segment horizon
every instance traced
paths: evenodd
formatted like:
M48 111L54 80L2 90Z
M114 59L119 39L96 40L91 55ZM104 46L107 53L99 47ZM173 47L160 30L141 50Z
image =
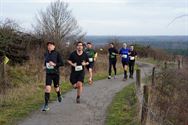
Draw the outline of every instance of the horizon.
M72 12L73 16L77 19L79 26L82 28L83 32L86 32L87 36L188 36L188 0L165 0L167 1L161 0L156 1L154 0L109 0L63 0L69 3L69 8ZM39 10L44 10L53 0L0 0L0 19L10 18L16 21L24 30L29 31L33 31L31 24L35 24L35 16Z

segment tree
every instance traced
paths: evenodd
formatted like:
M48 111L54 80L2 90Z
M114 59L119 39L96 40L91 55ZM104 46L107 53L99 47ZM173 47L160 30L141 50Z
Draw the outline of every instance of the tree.
M78 25L76 20L72 15L71 9L70 11L68 3L58 0L54 2L53 2L47 7L45 11L40 11L38 14L37 19L36 26L34 27L37 34L43 37L43 39L52 40L53 40L57 43L55 44L61 45L67 41L71 41L79 38L83 36L85 36L84 35Z
M36 38L34 35L21 32L20 30L21 28L14 20L6 19L4 20L0 20L1 24L0 22L0 59L4 56L6 55L10 59L12 63L22 63L29 59L30 54L32 50L35 50L41 46L42 42L42 40Z

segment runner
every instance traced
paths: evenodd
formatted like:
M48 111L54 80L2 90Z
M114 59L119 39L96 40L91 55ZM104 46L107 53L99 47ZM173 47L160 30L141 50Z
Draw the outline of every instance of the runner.
M89 58L89 65L86 66L87 70L88 68L89 74L89 84L91 85L93 82L93 72L94 62L95 62L97 58L97 54L95 50L94 51L93 46L91 42L88 42L87 45L87 49L85 51L87 54Z
M128 44L124 43L122 48L121 48L119 53L122 59L122 63L124 70L124 78L123 79L124 81L127 80L127 72L129 61L129 48L128 50L127 45Z
M130 47L130 51L129 62L129 66L130 78L133 78L134 71L135 59L137 57L137 53L134 49L134 47L132 44Z
M60 55L55 49L55 43L51 41L50 40L47 44L47 48L48 50L45 54L45 63L46 77L45 94L45 103L43 108L42 111L46 111L49 110L48 104L49 98L50 100L50 95L52 82L53 82L55 90L57 94L58 100L60 103L62 100L62 99L60 91L59 82L60 76L59 67L64 65L63 61Z
M79 103L80 103L80 97L83 89L83 85L85 74L84 67L87 65L89 65L89 59L87 55L83 50L83 44L84 46L83 42L79 41L78 43L77 41L76 47L77 45L77 50L71 53L70 58L69 56L68 62L72 67L70 78L70 82L72 83L73 87L73 88L77 89L77 93L76 102Z
M116 68L116 64L117 60L118 50L114 47L114 43L110 43L110 48L108 49L109 55L109 74L108 79L111 79L112 66L113 66L114 72L115 76L114 74L114 79L116 79L117 69Z

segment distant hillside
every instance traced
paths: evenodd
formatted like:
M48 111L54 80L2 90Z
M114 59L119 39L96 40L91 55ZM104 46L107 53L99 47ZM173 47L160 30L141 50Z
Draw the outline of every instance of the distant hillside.
M87 36L86 35L85 40L89 41L93 41L94 44L99 45L109 43L107 42L113 39L116 39L120 41L121 42L125 42L131 44L135 44L135 43L144 45L148 45L154 48L159 48L167 50L169 52L176 54L188 55L188 36Z

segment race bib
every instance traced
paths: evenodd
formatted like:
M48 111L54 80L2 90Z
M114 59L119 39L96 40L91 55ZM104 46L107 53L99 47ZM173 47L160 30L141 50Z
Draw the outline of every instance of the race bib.
M117 54L113 52L112 55L116 55Z
M122 58L127 58L127 55L122 55Z
M76 66L75 69L75 71L82 71L83 70L83 66Z
M135 57L130 57L130 60L135 60Z
M93 62L93 58L89 58L89 62Z
M46 63L46 68L49 69L54 69L54 66L52 66L48 63Z

